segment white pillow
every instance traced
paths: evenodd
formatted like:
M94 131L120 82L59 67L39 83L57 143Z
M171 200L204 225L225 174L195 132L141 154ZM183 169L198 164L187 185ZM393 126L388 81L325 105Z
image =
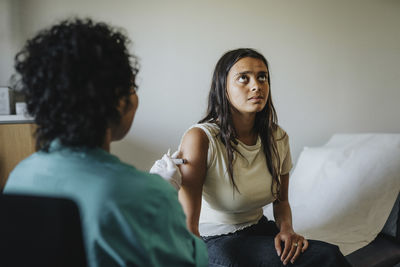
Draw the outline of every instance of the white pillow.
M296 167L290 180L289 193L289 199L292 209L294 230L310 239L321 240L338 245L342 252L346 255L370 243L382 229L389 215L400 189L400 134L351 134L347 135L334 135L325 146L314 148L305 148L300 156Z

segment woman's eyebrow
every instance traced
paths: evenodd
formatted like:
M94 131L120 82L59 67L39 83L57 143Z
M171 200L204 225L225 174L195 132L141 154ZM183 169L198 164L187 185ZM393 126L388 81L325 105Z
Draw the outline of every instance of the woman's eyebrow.
M267 76L268 76L268 72L266 71L259 71L258 74L263 74Z
M237 73L233 76L235 77L240 75L253 74L255 73L252 71L243 71L238 73ZM268 76L268 72L266 71L260 71L256 74L263 74L267 76Z
M233 76L235 77L241 75L249 74L253 74L253 72L251 71L243 71L238 73L237 73Z

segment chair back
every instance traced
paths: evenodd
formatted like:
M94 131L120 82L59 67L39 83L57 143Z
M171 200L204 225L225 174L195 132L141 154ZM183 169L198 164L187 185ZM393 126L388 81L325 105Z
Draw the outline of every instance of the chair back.
M8 195L0 194L0 266L87 266L79 210L74 201L67 199L34 196L12 195Z

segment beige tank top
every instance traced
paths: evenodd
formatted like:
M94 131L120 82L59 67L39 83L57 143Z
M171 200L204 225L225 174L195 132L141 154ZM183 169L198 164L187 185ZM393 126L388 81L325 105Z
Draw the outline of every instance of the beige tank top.
M236 148L243 156L238 155L235 152L233 165L234 179L240 193L234 188L228 174L228 165L226 149L222 142L218 136L219 128L215 123L204 123L194 125L190 128L196 127L202 129L206 134L209 140L209 145L207 159L207 169L205 181L203 187L202 200L202 204L199 223L199 231L201 236L211 236L231 233L257 223L263 214L263 207L275 200L272 194L271 189L272 177L267 167L266 162L265 155L263 151L260 137L258 137L256 144L251 147L239 141ZM281 174L288 174L292 166L288 137L279 126L275 134L277 141L277 146L280 157L280 162Z

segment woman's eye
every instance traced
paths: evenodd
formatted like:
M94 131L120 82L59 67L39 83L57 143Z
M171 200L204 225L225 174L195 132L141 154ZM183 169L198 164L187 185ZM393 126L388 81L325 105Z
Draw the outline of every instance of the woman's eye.
M259 81L262 82L266 82L267 80L267 76L265 75L260 75L258 78Z
M245 75L241 75L238 80L238 81L244 83L242 82L247 82L248 81L248 77Z

